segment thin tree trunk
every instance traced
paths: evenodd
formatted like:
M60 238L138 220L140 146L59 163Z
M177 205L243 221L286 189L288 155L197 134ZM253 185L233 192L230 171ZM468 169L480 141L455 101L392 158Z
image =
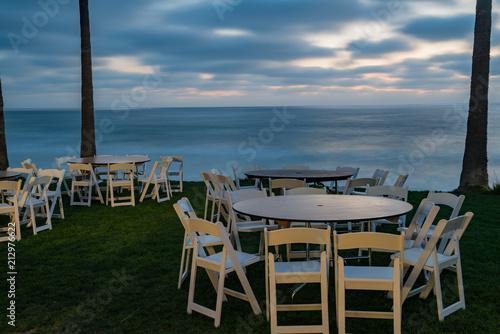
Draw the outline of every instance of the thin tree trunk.
M0 170L5 171L9 166L6 139L5 131L4 114L4 110L3 95L2 91L1 78L0 81Z
M488 96L489 72L490 48L492 0L477 0L476 7L476 16L474 32L474 41L472 63L472 71L470 91L470 97L466 139L462 170L460 181L459 190L464 190L476 187L488 187L487 152Z
M82 101L81 108L81 140L80 157L87 157L96 155L95 131L94 114L93 88L92 77L91 45L90 40L90 28L89 17L88 0L79 0L80 16L81 42L81 75L82 79L81 94Z

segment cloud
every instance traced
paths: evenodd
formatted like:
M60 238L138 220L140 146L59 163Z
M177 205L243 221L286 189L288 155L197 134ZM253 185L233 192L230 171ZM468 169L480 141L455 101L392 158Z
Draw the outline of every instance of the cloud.
M432 41L441 41L457 39L463 39L472 36L474 25L474 20L475 16L471 14L472 15L461 15L453 17L443 17L445 18L433 17L420 18L411 22L402 29L401 32L408 35L422 39Z

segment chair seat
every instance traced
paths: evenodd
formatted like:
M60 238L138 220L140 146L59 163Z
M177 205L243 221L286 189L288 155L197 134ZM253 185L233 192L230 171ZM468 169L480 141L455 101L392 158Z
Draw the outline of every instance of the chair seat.
M218 245L220 245L222 242L223 241L219 238L214 236L208 235L204 235L206 236L199 236L198 238L201 243L202 243L203 247ZM186 247L192 247L193 244L189 236L186 239Z
M241 265L244 266L260 261L260 260L259 256L242 252L236 251L235 252L235 253ZM220 252L206 257L205 259L219 263L221 263L222 259L222 252ZM229 271L234 270L234 268L232 263L228 255L227 254L225 270Z
M263 224L260 220L258 221L246 221L238 223L237 222L237 227L239 232L255 232L262 231L266 228L269 230L273 230L277 229L280 225L273 225Z
M411 248L404 251L404 263L409 265L415 266L421 255L425 250L422 248ZM442 265L448 262L452 263L456 261L456 256L453 255L451 256L444 255L440 253L437 253L437 260L439 265ZM424 270L433 271L434 264L432 256L429 256L424 266ZM391 258L400 258L400 253L391 256Z
M374 281L372 280L388 281L393 282L394 269L391 267L381 267L353 266L345 266L345 280L348 281L352 280L355 281L360 281L367 280Z
M9 213L14 211L14 206L4 203L0 203L0 213Z
M46 204L46 200L41 200L37 198L33 198L32 196L31 201L32 206L41 206ZM27 208L31 207L30 206L29 202L27 201L25 205L23 205Z
M292 277L294 273L295 274L319 274L321 270L321 261L296 261L292 262L275 262L275 272L277 275L282 274L291 274Z

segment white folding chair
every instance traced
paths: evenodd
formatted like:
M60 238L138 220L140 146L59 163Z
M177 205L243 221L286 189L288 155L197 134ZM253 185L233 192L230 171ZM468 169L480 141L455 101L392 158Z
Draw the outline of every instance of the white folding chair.
M47 191L53 176L45 175L44 176L34 177L30 181L26 192L18 203L19 206L24 206L25 212L21 223L28 223L27 227L32 226L34 235L41 231L52 228L49 202L47 198ZM37 227L36 218L40 209L45 210L45 214L41 214L40 216L45 216L46 220L45 224Z
M452 211L450 215L449 219L452 219L458 216L462 206L465 199L465 195L460 195L458 196L451 193L445 192L441 192L429 191L427 198L428 199L436 204L436 205L443 206L443 205L449 207ZM427 234L427 238L430 238L436 226L435 225L431 225ZM442 253L443 249L440 249L440 253Z
M356 179L360 169L359 167L339 166L336 169L337 172L344 172L353 173L351 177L349 178L353 179ZM337 180L333 181L331 181L329 188L330 189L336 189L336 192L340 194L341 192L342 194L345 188L345 183L343 186L339 186Z
M257 198L266 197L266 190L248 189L240 189L242 190L230 191L226 191L226 196L228 199L227 209L229 213L229 220L228 225L231 236L231 240L235 243L237 251L242 251L241 243L239 235L241 233L249 233L260 232L260 237L259 252L255 254L262 260L265 258L264 243L264 230L266 229L271 230L278 229L280 225L270 224L266 224L266 219L253 220L245 216L240 218L238 214L232 209L233 205L241 201Z
M371 187L376 186L379 184L379 178L355 178L357 179L348 178L346 182L346 184L344 188L343 195L365 195L365 192L360 190L366 190L367 187Z
M176 202L173 206L185 230L179 275L178 284L178 288L179 290L188 273L190 261L189 259L191 250L194 248L194 244L189 236L184 222L182 218L185 214L190 218L198 218L187 197L184 197ZM214 246L223 244L221 239L208 234L198 233L199 239L201 242L201 246L207 249L209 255L215 254Z
M272 196L274 195L274 190L278 190L280 195L283 195L287 189L295 188L299 187L303 187L307 186L305 180L289 179L269 179L269 195Z
M400 174L396 180L394 186L399 187L403 187L407 180L409 176L409 174L407 173L405 174Z
M125 170L121 171L122 175L122 179L129 179L131 174L135 175L136 178L143 177L146 175L146 171L147 161L143 163L135 164L135 169L134 173L131 173ZM148 159L148 155L128 155L126 156L142 158Z
M324 230L303 228L285 229L274 231L265 231L265 244L267 253L269 247L278 247L285 244L315 244L323 246L326 250L321 253L319 262L317 259L312 260L285 262L276 262L275 259L276 254L269 252L266 258L265 274L266 280L266 297L267 319L271 321L271 333L329 333L328 298L328 286L329 266L331 255L331 246L330 227ZM277 295L277 284L289 284L292 283L320 283L321 297L320 303L309 303L278 304ZM321 311L321 324L317 325L278 325L277 313L280 311Z
M135 163L120 163L118 164L112 164L108 165L107 183L106 204L111 203L111 207L129 205L135 206L134 183L134 177L133 177L135 170ZM120 188L120 192L127 188L131 193L127 196L115 194L115 188ZM112 176L124 172L131 177L120 179L116 179Z
M184 214L183 219L185 223L190 237L195 242L194 247L192 265L187 311L190 315L194 311L198 312L214 319L214 324L217 328L220 324L222 307L222 303L226 298L226 294L249 302L255 314L260 314L261 310L243 268L259 261L259 257L234 250L222 222L213 223L197 218L190 218ZM206 269L213 286L217 294L215 309L210 309L194 302L194 297L196 282L197 267ZM202 246L199 233L203 233L221 239L223 243L222 251L212 255L207 256ZM225 287L225 283L226 275L235 271L243 288L244 293L233 290ZM208 292L203 291L204 295ZM217 278L216 272L219 274Z
M233 165L232 168L235 180L235 184L237 189L260 189L259 184L259 179L254 179L254 184L242 186L240 183L240 175L242 180L247 179L248 179L244 173L246 172L258 170L258 165L253 165L255 166L240 166L236 168Z
M376 185L378 186L368 187L365 192L365 196L373 196L386 197L403 201L407 203L408 197L408 187L387 186L381 185ZM392 219L386 219L372 220L371 223L372 224L371 231L375 231L377 226L384 224L391 224L396 225L399 227L406 227L406 215Z
M25 161L21 162L22 167L26 169L32 170L33 172L33 176L38 176L38 168L34 162L30 159L26 159Z
M168 157L160 157L160 160L162 160L170 158L172 161L166 174L167 178L167 183L168 181L170 191L172 197L172 192L183 192L183 156L170 156ZM172 177L178 178L178 184L172 185L171 180L172 182Z
M426 299L433 288L436 296L438 319L443 321L446 316L460 309L465 309L465 302L460 253L459 244L459 238L470 222L473 216L472 212L468 212L464 215L448 220L443 219L439 221L430 239L425 244L424 249L416 241L413 247L397 254L392 255L392 260L398 260L402 258L402 262L406 270L412 268L412 269L405 282L402 291L402 301L413 295L420 294L420 298ZM442 270L454 265L456 269L458 292L458 301L446 307L443 304L440 275ZM426 271L432 273L431 277L427 280L425 284L417 288L412 288L421 274ZM445 242L445 249L442 253L438 253L439 242ZM450 238L442 238L442 235L452 234Z
M370 248L374 250L383 250L393 252L403 252L404 239L403 235L399 235L371 232L362 232L356 233L338 234L334 230L334 253L335 281L337 312L337 324L339 333L345 333L345 318L349 317L356 318L370 318L393 319L394 333L401 333L401 311L402 301L401 297L402 277L402 268L400 258L393 262L393 266L382 267L378 266L348 266L344 264L344 260L339 254L339 250L344 250L364 248ZM393 300L393 307L391 312L351 310L346 310L345 301L345 290L379 290L392 292Z
M70 205L80 205L91 206L91 199L98 199L104 205L104 201L100 189L99 184L103 181L97 179L91 164L68 164L69 171L72 177L71 194ZM97 194L96 198L92 196L92 189L95 188ZM76 193L81 201L77 201L74 200L75 194ZM85 193L82 196L81 190ZM83 201L86 199L87 202Z
M75 159L75 156L69 157L63 157L55 158L56 164L58 169L61 170L65 170L64 165L65 163L67 167L67 165L69 160ZM71 191L69 186L67 182L67 180L71 180L72 178L71 174L67 170L63 181L63 185L64 189L61 193L63 194L70 195Z
M1 227L0 232L7 234L0 237L0 242L5 241L10 241L14 237L17 241L21 240L21 236L19 216L18 200L20 192L22 181L18 180L19 181L0 181L0 192L2 195L2 200L9 195L12 196L12 201L10 205L8 202L1 201L0 206L0 214L10 216L10 221L6 227Z
M236 191L237 189L231 177L221 174L214 174L211 170L208 173L217 194L217 201L218 210L216 220L219 221L221 216L223 217L225 221L229 223L229 204L228 199L226 196L226 191Z
M138 182L145 185L142 188L142 193L139 201L142 202L146 198L152 197L152 199L156 199L158 203L168 200L170 200L170 193L169 186L167 180L166 172L170 164L171 160L166 160L162 161L157 161L155 162L148 178L138 178ZM161 190L162 186L165 186L166 197L160 198ZM150 184L153 184L153 187L148 194Z
M200 172L202 179L205 184L207 190L206 191L206 197L204 213L204 219L207 220L208 208L210 200L212 202L212 206L211 213L209 221L213 222L215 210L215 205L219 200L218 195L213 184L212 179L208 173L204 172Z
M61 188L63 183L65 179L64 174L65 176L65 170L53 169L40 169L38 173L39 176L48 175L52 177L52 181L56 181L56 185L54 190L47 189L46 193L50 208L50 212L49 213L51 217L64 219L64 211L62 197ZM54 213L57 204L59 204L59 213L57 214Z
M379 178L379 182L378 185L384 185L386 179L389 173L389 171L388 170L376 169L372 177L373 178Z

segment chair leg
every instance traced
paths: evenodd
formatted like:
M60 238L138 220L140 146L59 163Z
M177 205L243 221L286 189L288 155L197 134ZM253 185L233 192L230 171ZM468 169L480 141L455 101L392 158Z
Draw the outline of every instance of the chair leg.
M345 289L343 281L339 280L338 283L339 284L338 289L338 298L337 302L338 306L337 315L337 321L338 333L341 334L345 334Z
M206 199L205 203L204 216L204 220L206 220L208 209L209 198L208 187L207 190Z
M215 320L214 323L215 327L219 327L220 323L222 307L222 303L224 298L224 290L225 276L226 276L223 271L221 271L219 277L218 287L217 291L217 295ZM222 261L225 265L224 261Z

